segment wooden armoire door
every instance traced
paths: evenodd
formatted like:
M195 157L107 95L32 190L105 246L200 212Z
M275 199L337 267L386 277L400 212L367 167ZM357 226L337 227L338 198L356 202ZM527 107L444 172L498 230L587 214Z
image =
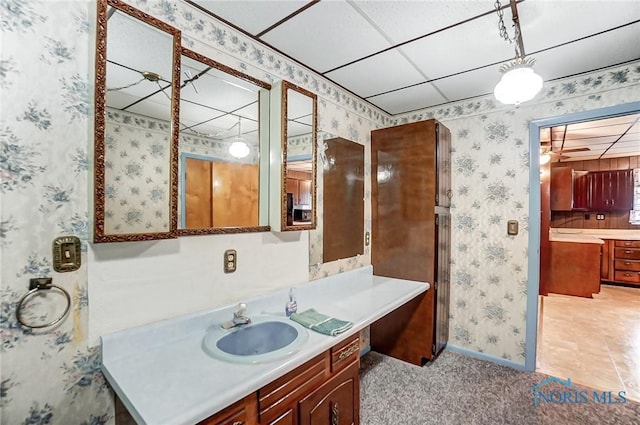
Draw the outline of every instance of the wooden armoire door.
M441 207L448 217L449 181L446 174L450 177L450 164L442 182L438 182L437 151L438 129L449 140L449 131L434 120L430 120L372 131L372 264L376 275L431 283L431 287L427 292L373 324L371 328L371 345L374 350L419 365L434 358L436 352L435 337L438 259L436 253L439 243L436 232L436 204L444 196ZM448 266L448 249L441 254L440 260ZM442 309L448 312L448 287L445 299L438 302L447 305ZM448 162L448 146L442 153L443 164ZM446 234L444 243L448 244ZM448 228L448 223L442 223Z

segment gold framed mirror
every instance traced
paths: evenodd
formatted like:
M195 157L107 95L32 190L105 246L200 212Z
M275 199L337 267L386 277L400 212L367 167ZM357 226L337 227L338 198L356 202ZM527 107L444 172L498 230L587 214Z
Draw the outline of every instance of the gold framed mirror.
M317 96L311 92L286 81L281 81L281 109L280 134L281 140L280 155L273 155L281 158L281 171L280 180L276 186L279 190L279 200L278 216L280 231L295 231L316 229L316 169L317 155L316 151L317 135Z
M180 97L178 235L189 235L270 231L268 220L268 195L269 97L270 85L183 47L181 62L181 93Z
M181 34L179 30L119 0L98 0L97 24L95 104L94 193L94 242L113 242L176 238L177 168L180 48Z

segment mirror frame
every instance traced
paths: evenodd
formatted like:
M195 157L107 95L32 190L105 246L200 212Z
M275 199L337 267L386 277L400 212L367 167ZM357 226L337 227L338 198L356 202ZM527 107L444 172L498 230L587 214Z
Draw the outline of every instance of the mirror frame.
M280 229L283 231L291 231L314 230L317 224L317 124L318 120L317 113L317 95L314 93L287 81L282 80L281 123L282 132L281 137L282 160L281 175L281 204L280 208L281 212L281 218ZM311 132L312 142L312 212L311 223L308 225L287 225L287 198L286 194L287 168L287 157L288 153L287 144L288 116L288 90L293 90L312 99L312 127Z
M270 91L272 86L268 83L260 80L218 62L187 48L181 47L181 54L192 59L236 77L254 84ZM229 234L240 233L263 232L267 232L272 229L268 224L264 226L232 227L217 227L190 229L177 228L176 233L180 236L189 236L213 234ZM260 152L260 156L266 155L268 158L268 147L266 152ZM179 153L179 131L178 133L178 151ZM263 125L269 125L268 119ZM268 172L265 177L268 180ZM263 173L259 171L259 176ZM268 182L267 180L267 191L268 189ZM267 134L269 133L267 127Z
M178 129L179 99L181 39L181 31L119 0L98 0L95 69L95 129L94 152L94 227L93 243L139 241L176 238L177 224L178 168ZM173 39L171 123L170 170L170 209L169 231L161 232L118 234L105 234L105 127L106 123L105 112L106 103L107 33L108 10L109 6L113 8L170 35Z

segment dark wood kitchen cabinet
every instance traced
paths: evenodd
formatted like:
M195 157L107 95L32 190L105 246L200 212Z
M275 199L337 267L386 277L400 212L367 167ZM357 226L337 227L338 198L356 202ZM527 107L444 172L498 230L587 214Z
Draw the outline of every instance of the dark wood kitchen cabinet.
M578 171L574 170L569 167L553 167L551 170L550 206L552 211L586 211L589 207L589 179L587 171Z
M237 402L211 417L199 423L198 425L257 425L257 398L255 393L254 393Z
M590 210L597 211L631 210L633 205L633 170L621 170L599 171L589 173L590 197Z

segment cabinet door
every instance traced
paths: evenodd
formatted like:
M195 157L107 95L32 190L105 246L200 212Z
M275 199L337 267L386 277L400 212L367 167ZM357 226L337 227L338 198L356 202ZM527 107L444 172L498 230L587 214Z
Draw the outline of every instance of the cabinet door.
M257 398L255 394L251 394L244 399L230 406L222 411L199 423L198 425L257 425Z
M292 193L293 195L293 201L294 205L298 205L300 203L299 200L299 188L298 181L297 179L287 178L286 183L286 189L287 193Z
M301 401L299 405L300 419L299 425L359 425L359 363L357 361L332 378Z
M600 211L604 211L609 209L609 194L610 196L609 180L607 177L606 172L593 172L589 174L589 179L591 199L591 210Z
M588 172L574 171L572 170L572 211L581 210L588 210L589 206L589 181Z
M611 179L610 188L611 192L610 197L610 208L616 210L631 210L633 207L633 170L619 170L611 173Z
M298 182L299 204L304 205L311 205L311 180L299 180Z

